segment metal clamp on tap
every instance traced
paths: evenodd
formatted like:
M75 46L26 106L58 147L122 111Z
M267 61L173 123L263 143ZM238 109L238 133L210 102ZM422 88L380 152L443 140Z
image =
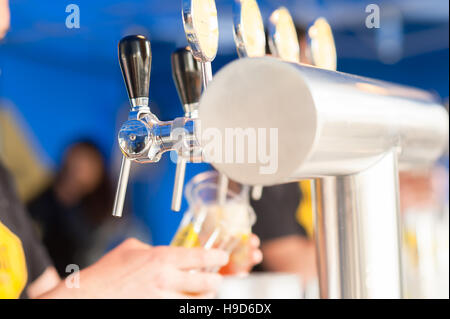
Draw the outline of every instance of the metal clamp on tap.
M193 119L186 117L178 118L172 121L160 121L149 109L149 89L151 65L151 47L148 39L140 35L134 35L123 38L119 44L119 60L131 105L128 119L122 126L118 135L119 145L124 156L122 163L114 204L113 216L121 217L124 203L131 161L143 163L159 161L164 152L180 149L181 144L188 148L196 145L194 132L195 128Z

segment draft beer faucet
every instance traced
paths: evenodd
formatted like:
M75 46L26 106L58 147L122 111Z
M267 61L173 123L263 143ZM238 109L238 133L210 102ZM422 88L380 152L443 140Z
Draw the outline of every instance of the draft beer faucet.
M187 148L193 147L197 144L194 133L194 120L190 117L183 117L177 118L172 121L160 121L151 111L149 107L149 89L151 65L151 48L149 40L141 35L132 35L122 39L119 44L119 60L131 105L128 119L122 126L118 135L118 140L123 156L121 169L113 211L114 216L121 217L122 213L131 161L142 163L150 163L159 161L163 153L174 150L183 149L185 144Z
M269 34L268 41L270 51L272 55L280 58L285 61L299 63L300 61L300 47L294 22L290 13L286 7L279 7L270 15L268 29Z
M151 67L151 50L150 43L144 36L129 36L122 39L119 44L119 61L131 106L127 122L121 128L119 135L123 143L125 136L128 132L128 139L131 143L127 143L125 150L122 149L123 155L113 209L113 216L121 217L123 209L130 170L131 166L130 157L138 155L148 147L148 137L145 130L142 126L140 119L144 114L150 114L149 103L149 87Z
M150 42L144 36L136 35L123 38L119 44L119 60L131 103L131 107L128 119L122 126L118 135L119 145L124 156L122 162L112 215L120 217L122 213L130 169L131 161L143 163L159 161L163 152L175 150L178 155L177 165L172 202L172 209L176 211L180 210L186 162L201 156L195 134L195 122L198 102L201 92L205 90L212 79L211 61L215 58L218 46L218 29L217 12L214 0L182 0L182 12L183 24L190 49L175 52L172 58L173 75L186 116L170 121L162 122L152 113L149 107L149 90L151 63L151 55ZM218 192L218 198L219 202L226 200L228 180L224 174L220 174Z
M198 117L198 104L202 91L202 70L201 63L195 59L189 47L177 49L171 56L172 72L173 77L186 118L194 119ZM180 148L177 153L178 154L175 178L172 199L172 203L171 207L173 211L179 211L181 206L186 165L187 159L191 154L183 148Z
M216 5L214 0L182 0L182 13L183 25L188 43L194 58L200 62L202 73L203 90L206 90L210 81L212 81L212 72L211 63L214 59L217 53L219 36L217 13ZM219 172L217 197L219 203L223 203L226 199L228 187L228 179L226 175Z

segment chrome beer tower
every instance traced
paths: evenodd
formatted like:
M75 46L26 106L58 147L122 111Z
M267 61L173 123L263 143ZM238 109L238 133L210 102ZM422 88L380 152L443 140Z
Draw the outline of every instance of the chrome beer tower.
M307 179L315 179L315 233L318 256L320 295L324 298L399 298L403 296L400 246L398 170L432 165L448 144L448 114L432 95L420 90L334 71L264 57L239 59L221 69L200 101L199 116L202 121L202 130L213 128L223 135L228 128L278 129L274 149L278 169L268 174L261 173L261 167L266 164L214 162L213 166L233 180L250 185L266 186ZM228 114L240 114L233 117Z
M149 40L142 36L127 36L119 42L119 59L131 104L130 115L119 131L118 140L123 156L113 215L121 216L131 162L145 163L158 161L163 153L173 150L179 153L179 161L200 160L201 149L208 142L195 134L197 111L204 131L211 128L226 137L225 130L243 128L256 129L277 128L277 170L270 174L261 174L260 166L253 163L236 163L212 162L213 166L221 173L242 184L267 186L306 179L315 179L315 230L321 298L399 298L403 297L400 247L398 170L432 165L448 144L448 115L430 93L415 89L334 71L321 69L268 57L240 59L221 69L197 102L201 92L200 69L203 83L207 65L199 65L202 61L192 59L188 49L175 52L172 59L174 77L186 116L170 121L159 121L149 108L149 93L151 53ZM184 168L177 168L177 174L173 207L178 208ZM187 35L205 37L204 31L197 34L188 32L194 20L188 14Z

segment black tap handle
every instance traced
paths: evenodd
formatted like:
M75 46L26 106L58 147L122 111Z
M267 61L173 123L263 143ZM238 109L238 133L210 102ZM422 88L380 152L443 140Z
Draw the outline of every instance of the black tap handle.
M198 103L201 95L202 87L202 76L201 63L196 60L192 54L189 48L181 48L173 52L171 57L172 69L172 74L180 99L183 106L195 103Z
M145 36L139 35L130 35L132 36L127 36L121 39L119 43L119 60L122 72L130 100L132 101L137 98L149 98L149 90L151 66L151 59L152 61L150 41Z

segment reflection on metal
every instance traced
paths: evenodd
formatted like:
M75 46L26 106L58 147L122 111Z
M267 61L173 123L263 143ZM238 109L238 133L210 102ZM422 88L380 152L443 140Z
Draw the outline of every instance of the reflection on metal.
M235 0L233 8L233 22L234 24L233 33L239 57L261 57L265 55L265 48L266 44L264 26L260 11L256 0Z
M195 57L202 62L211 62L216 56L218 45L219 34L216 5L214 0L182 0L182 15L184 28L189 45L190 46Z
M217 54L219 33L216 5L214 0L183 0L182 5L182 10L183 24L188 42L194 56L201 63L203 86L204 91L212 80L212 73L211 62ZM228 184L228 178L222 174L219 179L221 181L219 190L217 193L221 203L225 201Z
M248 57L260 57L265 56L266 44L264 25L258 5L255 0L235 0L233 8L233 34L239 58ZM251 193L252 200L259 200L262 195L263 187L258 185L253 187Z
M293 62L300 62L300 48L297 34L293 20L288 10L284 7L280 7L272 13L269 19L269 24L268 28L269 34L269 47L272 54L286 61Z
M240 59L223 68L210 84L210 61L200 59L204 87L208 86L199 103L199 116L202 120L202 130L212 129L226 137L225 130L241 128L266 129L275 128L277 133L274 148L266 149L268 143L255 143L257 154L268 154L269 161L231 163L222 161L212 163L224 178L229 177L240 183L254 185L271 185L304 179L316 178L316 231L319 259L321 296L327 298L402 298L401 266L398 221L398 170L430 165L440 156L448 144L448 113L426 92L411 88L342 73L265 57ZM151 113L148 104L148 88L150 73L150 44L143 36L133 36L122 39L119 49L122 69L132 105L128 121L123 125L119 134L119 143L125 157L116 197L115 215L121 215L130 161L145 163L158 161L164 152L175 150L178 142L186 143L191 153L206 145L207 141L197 141L194 133L195 119L188 117L177 118L172 121L161 121ZM269 164L276 166L270 174L261 173L260 168ZM282 9L273 17L272 22L281 21ZM184 110L191 112L192 102ZM223 179L219 184L227 191ZM175 135L181 129L183 134Z
M131 107L128 121L124 123L119 133L119 143L124 153L117 186L113 209L113 216L121 217L122 215L131 163L126 156L136 156L148 148L148 144L150 143L147 130L140 121L140 115L151 113L148 106L149 96L149 88L152 57L150 43L144 36L128 36L122 39L119 44L119 61L130 101Z
M120 217L122 213L131 161L142 163L158 162L165 152L179 149L179 143L186 143L193 154L197 144L194 135L194 118L186 117L177 118L172 121L160 121L150 110L148 105L151 62L150 40L140 35L124 37L119 44L119 59L131 104L128 120L122 126L118 135L119 145L124 156L119 177L114 206L113 215ZM186 110L191 109L193 104L186 105Z
M401 168L432 164L442 152L448 140L448 114L432 95L421 90L343 73L283 61L269 57L239 59L222 68L200 101L199 116L202 120L202 130L217 128L225 137L225 128L277 128L278 139L276 163L278 170L272 174L261 174L260 169L264 163L258 165L218 162L213 165L232 179L242 183L270 185L308 178L355 174L373 165L386 152L394 148L398 151ZM379 94L359 88L363 83L382 89L386 94ZM232 115L240 113L239 117Z
M362 172L354 175L322 178L315 181L317 198L315 222L315 232L319 264L320 298L402 298L402 286L400 252L399 214L398 201L398 175L396 155L395 151L390 151L374 165Z
M337 60L335 44L331 28L325 18L321 17L316 19L312 25L308 29L307 34L307 38L310 52L311 56L312 64L318 67L331 70L336 70Z
M125 200L129 174L130 172L131 162L127 157L123 156L119 175L118 184L116 191L112 215L116 217L122 217L123 209Z
M226 128L278 128L275 160L279 168L272 174L261 174L259 164L213 162L216 169L238 182L254 185L272 185L297 180L315 178L316 231L319 261L321 296L325 298L402 298L402 284L398 211L398 170L430 165L442 154L448 142L448 114L432 95L423 91L383 82L266 57L253 59L241 59L232 63L220 71L200 102L199 116L202 120L202 129L216 128L223 136ZM239 113L240 117L228 116Z

